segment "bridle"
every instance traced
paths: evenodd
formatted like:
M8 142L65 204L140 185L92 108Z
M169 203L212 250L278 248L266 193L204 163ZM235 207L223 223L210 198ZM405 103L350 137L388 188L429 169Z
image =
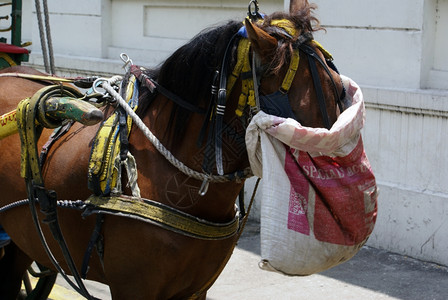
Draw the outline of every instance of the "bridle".
M304 53L308 61L314 87L318 101L319 108L321 112L322 119L326 128L330 130L331 126L326 106L326 100L323 92L323 88L316 65L320 65L328 76L332 84L333 94L340 111L343 111L342 101L345 97L345 90L342 84L342 92L340 93L330 71L330 68L338 74L339 72L334 64L332 55L319 43L314 39L311 32L304 32L299 35L297 37L297 31L291 21L284 19L273 19L267 29L274 34L282 36L291 40L295 35L297 38L292 45L293 51L291 57L289 68L281 85L277 93L283 96L284 99L288 100L287 95L293 81L300 62L300 52ZM284 117L290 117L296 119L296 117L293 113L288 101L282 101L281 97L276 97L281 103L269 103L269 105L284 105L272 114ZM315 48L323 54L325 61L319 56ZM261 104L263 108L263 96L261 96ZM281 115L282 112L287 115ZM269 107L264 108L269 110Z
M218 92L216 93L216 84L212 88L212 95L215 95L215 101L210 103L209 112L214 108L215 113L211 123L215 126L214 135L215 163L218 174L223 175L222 152L222 126L226 104L227 96L233 88L237 79L241 77L242 83L242 90L239 100L236 115L240 117L243 115L246 105L250 107L253 114L264 108L267 96L260 96L258 88L266 66L259 66L256 53L252 52L252 64L250 61L250 50L251 46L243 27L229 42L224 56L220 72L216 71L220 78ZM341 112L343 111L341 100L345 97L345 90L339 93L337 86L330 72L329 67L339 74L337 69L332 62L332 55L327 51L317 42L313 38L311 32L306 32L301 34L293 44L293 53L288 70L279 90L279 94L286 98L280 110L290 110L286 116L295 118L288 100L288 93L299 65L301 51L307 56L318 101L323 120L326 128L330 129L331 125L329 120L324 93L317 69L317 62L325 70L331 81L333 88L334 96ZM275 28L275 32L280 33L291 38L297 33L291 21L284 19L271 21L271 28ZM229 64L230 57L229 53L240 36L237 53L237 61L233 70L230 74L227 69ZM326 64L320 57L313 48L308 44L313 43L324 54ZM208 161L204 161L203 168L208 171L212 170ZM203 126L202 133L208 124L207 118ZM207 148L211 149L213 147L209 139Z

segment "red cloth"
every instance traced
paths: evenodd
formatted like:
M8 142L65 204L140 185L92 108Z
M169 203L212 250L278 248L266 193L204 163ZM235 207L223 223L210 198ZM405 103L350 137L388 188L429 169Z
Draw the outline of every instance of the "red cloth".
M17 46L9 44L4 43L0 43L0 52L14 54L29 54L29 52L27 49Z

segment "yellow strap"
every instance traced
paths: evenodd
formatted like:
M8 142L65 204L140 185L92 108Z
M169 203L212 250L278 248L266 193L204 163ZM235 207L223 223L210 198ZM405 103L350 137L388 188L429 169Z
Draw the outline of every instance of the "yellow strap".
M51 85L43 88L36 92L31 98L27 98L23 100L18 104L16 117L17 121L17 126L21 141L21 176L25 178L32 178L36 184L43 184L37 151L37 142L43 128L55 128L61 125L61 121L54 120L46 117L42 104L46 102L42 99L56 89L61 97L68 96L68 95L73 96L74 89L70 88L67 89L60 86ZM32 173L28 173L29 169Z
M89 164L89 175L99 175L103 170L103 162L107 161L108 157L107 153L105 152L113 133L115 130L118 120L117 114L114 114L106 120L102 125L100 130L95 138L93 143L93 147L91 157Z
M298 34L298 32L294 24L290 21L286 19L276 19L278 20L273 20L271 21L271 25L274 26L284 29L287 33L293 37L296 37Z
M281 90L285 93L289 91L299 65L300 59L299 50L295 49L292 56L289 68L285 77L282 83ZM333 60L332 56L320 43L315 40L312 41L316 46L322 53L326 59Z
M28 178L29 176L28 171L29 173L28 162L29 162L28 155L28 150L27 146L28 144L27 135L25 134L26 130L26 116L29 104L30 98L26 98L19 103L17 109L17 122L18 130L20 134L21 142L21 167L20 174L22 178Z
M325 49L320 43L315 40L312 40L312 41L316 46L322 53L326 59L331 60L333 60L333 58L330 52Z
M214 223L203 220L183 212L167 206L160 203L148 200L144 201L138 200L131 197L122 196L102 197L92 195L85 203L94 205L93 212L98 208L108 210L114 212L121 212L126 213L147 219L152 223L185 235L203 239L211 239L216 240L229 238L237 233L239 226L239 218L237 213L231 222L225 223Z
M41 75L37 75L20 73L2 73L1 72L0 77L12 77L28 79L35 80L40 80L58 82L65 82L69 83L74 82L74 79L64 78L52 76Z
M4 59L10 66L14 66L18 65L16 63L8 54L4 53L0 53L0 58Z
M128 84L126 93L127 97L126 98L126 102L128 102L132 99L135 87L135 83L137 79L133 74L130 79ZM128 136L130 133L130 131L132 127L132 117L129 115L128 114L127 120ZM133 110L136 111L138 107L138 105L134 105L136 106L133 106Z
M229 91L228 96L230 92L241 73L250 72L251 70L249 59L250 42L246 39L241 39L238 47L237 62L231 74L228 79L227 90ZM252 107L256 106L255 100L254 85L252 77L247 78L242 80L242 90L239 99L237 108L235 112L237 116L242 116L246 103ZM300 63L300 54L298 49L295 49L293 53L289 67L281 86L280 90L285 93L289 91ZM280 27L286 30L289 34L294 35L297 33L293 25L289 20L283 19L281 20L275 20L271 21L271 25ZM317 41L312 41L321 52L322 52L326 59L333 59L331 54Z
M250 43L248 39L241 39L238 48L237 63L231 75L228 80L227 90L231 91L237 79L241 73L246 73L251 72L251 68L249 58ZM246 106L247 103L251 106L255 106L255 98L254 85L252 77L248 77L242 80L242 90L239 99L238 106L235 112L237 116L241 117Z
M299 65L300 59L299 49L295 49L292 56L289 68L282 83L281 87L281 91L285 93L287 93L289 90L291 86L292 82L294 78Z
M237 62L233 70L231 75L229 76L227 84L227 91L231 91L232 90L235 83L241 73L241 71L243 67L244 61L248 55L250 47L250 43L248 39L241 39L238 46L237 53Z
M89 162L89 184L95 190L99 187L95 186L98 182L100 191L104 194L109 187L111 191L117 185L118 175L116 168L114 166L115 159L120 151L120 142L118 138L117 129L118 121L119 117L117 112L114 112L101 126L96 136L95 137ZM136 76L131 76L128 84L126 88L126 102L129 102L132 98L134 92L134 88L136 80ZM132 126L132 119L129 115L127 118L127 122L128 136ZM132 109L137 110L137 104Z
M16 110L9 112L0 116L0 139L2 139L10 135L14 134L18 132L16 117Z

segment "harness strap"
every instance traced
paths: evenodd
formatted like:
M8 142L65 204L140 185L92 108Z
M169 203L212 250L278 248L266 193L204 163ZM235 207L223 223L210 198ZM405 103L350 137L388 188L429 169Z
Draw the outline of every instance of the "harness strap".
M100 214L99 213L96 217L96 221L95 226L93 231L86 251L84 256L82 265L81 270L81 278L86 279L90 260L93 249L97 243L101 235L101 232L102 226L104 222L104 215ZM102 259L101 254L100 257Z
M292 56L289 68L282 83L280 90L281 92L286 93L288 92L291 86L293 80L298 69L300 58L299 50L295 49Z
M208 130L207 140L205 146L205 154L203 158L202 167L203 171L208 174L211 174L213 170L213 162L215 161L214 152L214 137L213 126L215 119L215 115L214 110L216 106L217 102L218 89L219 71L216 70L214 76L212 83L211 89L211 93L210 102L208 108L207 113L202 126L198 137L197 144L198 148L201 147L206 135L206 131ZM200 195L205 194L208 187L208 180L204 180L203 183L204 188L205 189L201 188Z
M233 236L238 232L239 224L239 214L238 209L233 220L226 223L217 223L204 220L171 207L162 203L142 198L139 199L124 195L116 196L104 197L92 195L86 201L87 207L82 216L87 216L94 213L103 214L110 214L134 218L183 235L204 240L220 240L229 238Z
M226 107L227 93L227 85L228 63L230 59L231 55L231 49L236 39L239 36L237 32L235 35L233 35L227 46L225 51L220 73L220 83L217 98L215 126L215 154L216 166L218 175L224 175L223 161L222 156L222 132L224 115Z
M311 41L316 45L316 46L322 53L324 55L325 59L329 61L333 61L333 57L330 52L323 47L318 41L314 40Z
M248 98L254 98L253 91L254 87L253 84L252 77L250 73L251 69L249 61L249 57L250 43L248 39L241 39L239 43L237 54L237 63L229 79L230 80L227 86L227 90L230 91L232 90L237 78L242 74L245 74L242 77L242 90L239 99L237 108L235 112L237 116L241 117L248 101Z
M326 106L325 96L324 96L322 87L321 83L317 69L316 63L311 55L307 55L311 73L315 90L317 95L319 107L321 112L325 127L328 129L332 128L331 127Z
M237 51L237 61L235 66L231 74L229 75L227 83L227 90L230 91L233 89L234 85L239 77L241 73L241 71L243 67L244 61L248 54L250 48L250 44L249 39L245 38L240 40Z
M94 139L89 161L88 178L88 186L95 194L100 195L100 194L107 195L116 187L120 179L118 169L114 167L114 163L117 157L124 163L129 156L128 153L128 138L132 125L132 119L123 107L119 106L112 116L103 122ZM131 74L126 86L122 86L122 90L124 94L126 105L134 112L138 107L138 86L136 77Z
M216 104L216 99L218 91L219 70L216 70L212 81L211 90L211 94L209 103L205 118L203 123L196 143L198 148L202 147L206 134L207 129L209 129L209 133L210 131L209 127L211 120L212 122L213 114L213 109ZM204 168L204 170L208 170L208 168ZM204 160L206 159L204 156Z
M17 118L20 137L22 145L21 149L21 176L25 179L32 217L45 250L53 264L58 271L74 289L88 299L95 299L88 292L81 279L63 236L58 221L56 207L56 193L45 189L37 151L37 143L43 128L42 126L36 126L37 117L39 109L39 103L43 97L51 93L56 88L53 86L42 89L38 92L30 99L23 100L19 103L17 111ZM70 280L54 257L44 237L37 214L36 203L38 198L41 210L45 215L43 222L47 223L53 236L60 246L63 255L76 282L76 284ZM64 96L64 89L60 87L56 87L61 94L60 96Z
M48 152L52 145L69 131L74 122L72 121L71 121L66 123L66 124L55 129L49 138L49 139L44 145L42 148L40 155L40 161L39 159L40 167L42 168L46 160Z
M345 95L345 90L344 88L342 94L339 94L339 92L330 71L327 66L322 60L309 45L305 44L302 44L299 46L300 50L304 51L308 56L312 56L323 68L329 77L332 83L332 85L334 89L334 93L337 104L342 113L343 109L341 101ZM331 60L328 60L330 66L335 66L334 65ZM334 69L335 72L339 73L335 67ZM322 45L320 47L323 49ZM318 49L320 49L319 47L318 45ZM325 50L325 52L329 52Z
M156 88L159 92L183 108L195 113L201 114L205 114L206 110L196 106L184 100L180 97L175 94L162 86L156 81L153 79L148 77L148 78Z
M14 73L4 73L0 74L0 77L13 77L27 79L40 81L61 82L63 82L70 83L82 78L64 78L53 76L41 75L37 75L12 72Z
M298 32L293 23L290 21L286 19L275 19L271 21L270 25L283 29L291 38L297 36Z

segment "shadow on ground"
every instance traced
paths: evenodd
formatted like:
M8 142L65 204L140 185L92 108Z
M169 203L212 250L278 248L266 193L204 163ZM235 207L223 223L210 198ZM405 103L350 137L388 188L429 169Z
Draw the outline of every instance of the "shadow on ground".
M448 268L443 266L420 261L412 258L365 246L359 252L356 256L347 262L319 274L320 275L377 292L394 298L406 300L444 300L448 299ZM238 248L260 255L260 243L259 224L251 222L247 224L244 232L238 244Z

